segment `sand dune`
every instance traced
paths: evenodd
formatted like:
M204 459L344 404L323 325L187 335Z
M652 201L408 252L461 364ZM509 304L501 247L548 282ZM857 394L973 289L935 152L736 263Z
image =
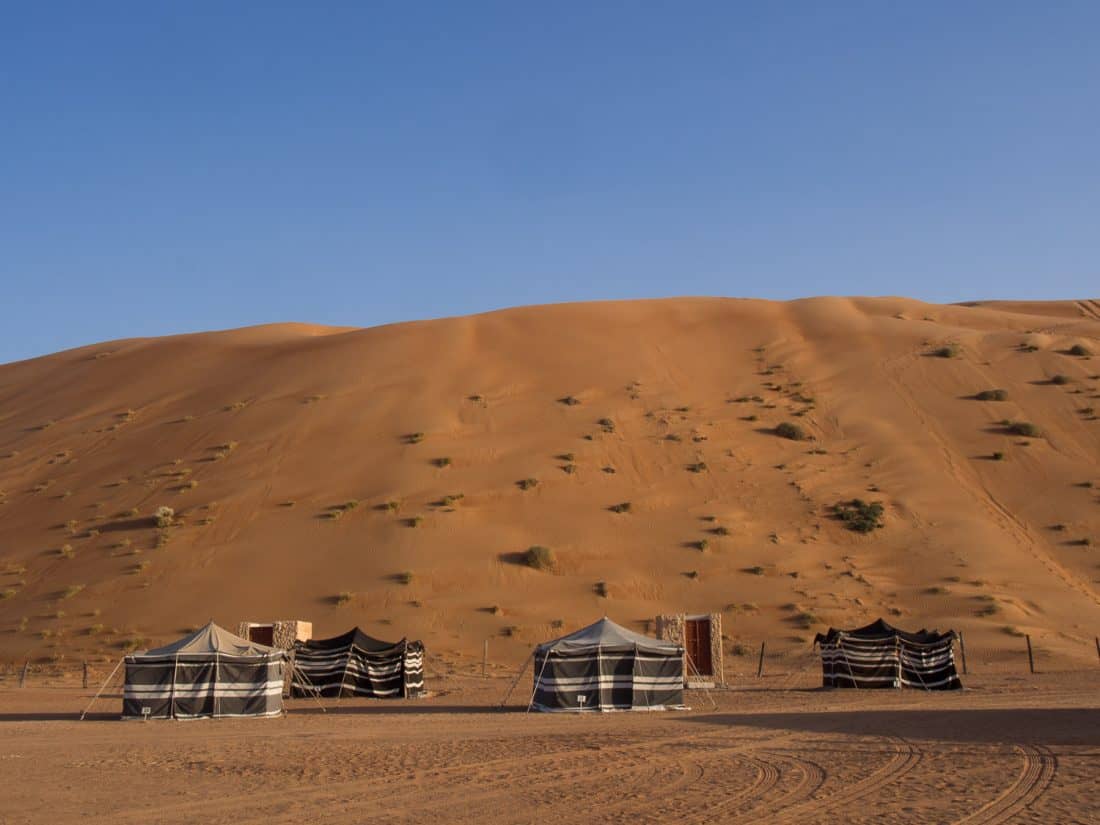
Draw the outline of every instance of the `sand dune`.
M773 638L799 643L827 624L858 624L882 614L901 625L955 627L992 649L1027 631L1052 655L1094 662L1100 598L1100 302L929 304L898 298L820 298L782 303L704 298L528 307L476 316L364 329L337 329L295 324L101 344L0 367L0 659L113 656L126 646L170 639L210 618L232 627L241 619L303 618L322 636L359 624L377 636L415 635L437 650L472 653L491 637L496 656L519 660L531 643L607 614L636 628L659 612L725 610L728 641ZM884 503L884 527L862 536L829 516L831 504L856 497ZM515 562L532 544L551 548L557 567L544 573ZM149 518L162 504L176 509L179 525L158 531ZM781 421L800 425L810 439L789 441L772 432ZM1041 437L1012 435L1004 421L1033 423ZM975 401L976 392L1005 389L1005 401Z

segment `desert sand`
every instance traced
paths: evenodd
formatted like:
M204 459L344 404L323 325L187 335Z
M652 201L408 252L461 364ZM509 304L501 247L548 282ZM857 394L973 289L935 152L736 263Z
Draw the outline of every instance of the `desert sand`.
M430 651L479 656L488 638L494 663L513 667L534 644L606 615L639 631L658 613L724 611L728 644L805 646L816 630L864 623L880 615L901 626L961 629L974 649L1019 651L1025 632L1045 659L1094 664L1100 614L1100 301L934 305L898 298L819 298L788 302L701 298L543 306L366 329L339 329L293 324L101 344L0 367L0 661L109 661L126 649L168 641L212 618L232 629L242 620L304 619L323 637L358 624L374 636L423 638ZM829 516L831 504L856 497L884 503L884 527L861 536ZM516 562L534 544L552 549L555 569L539 572ZM175 508L176 525L158 530L150 517L159 505ZM800 425L809 440L788 441L772 431L781 421ZM1013 436L1002 422L1026 422L1042 430L1038 437ZM978 401L975 393L1004 389L1004 401Z
M436 666L427 673L436 695L410 701L327 700L325 714L312 702L294 699L285 718L186 722L119 722L117 698L102 700L86 722L74 721L73 710L87 703L87 690L0 687L0 762L6 779L0 818L7 825L86 822L139 823L241 822L246 823L474 822L493 823L565 822L996 823L1010 822L1096 823L1100 784L1100 671L1016 676L973 674L962 692L813 690L817 674L757 680L739 690L688 693L691 710L680 712L569 715L522 713L523 697L498 710L508 679L475 676Z

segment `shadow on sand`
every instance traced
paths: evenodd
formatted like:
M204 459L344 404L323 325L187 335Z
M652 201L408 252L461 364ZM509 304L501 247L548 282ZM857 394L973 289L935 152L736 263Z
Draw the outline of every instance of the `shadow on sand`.
M685 717L684 721L703 724L737 726L796 732L880 736L899 736L912 739L983 743L1036 743L1064 745L1100 745L1100 710L1089 708L1038 709L1034 708L1009 708L1004 709L932 710L867 710L808 713L714 714Z

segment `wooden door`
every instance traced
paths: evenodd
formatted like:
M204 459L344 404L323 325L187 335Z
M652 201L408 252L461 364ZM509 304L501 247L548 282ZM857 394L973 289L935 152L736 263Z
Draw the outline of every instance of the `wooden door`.
M685 620L685 648L688 660L688 678L697 675L705 677L713 677L713 671L711 652L711 630L709 618Z
M249 628L249 640L256 643L268 646L272 646L274 629L273 625L256 625Z

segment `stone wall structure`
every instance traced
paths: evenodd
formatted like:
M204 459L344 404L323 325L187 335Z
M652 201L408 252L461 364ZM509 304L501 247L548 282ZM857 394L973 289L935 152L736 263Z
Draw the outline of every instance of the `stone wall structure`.
M250 631L254 628L272 628L272 646L278 649L293 651L295 641L309 641L312 637L312 623L298 620L282 620L270 622L240 622L237 635L245 639L250 639ZM284 683L283 692L284 696L288 696L293 669L288 658L288 666L284 668Z
M711 660L713 676L696 675L689 664L686 649L684 657L685 686L689 688L713 685L725 687L722 641L722 618L720 613L708 614L666 614L656 616L656 638L685 645L685 624L688 619L697 620L709 620Z

